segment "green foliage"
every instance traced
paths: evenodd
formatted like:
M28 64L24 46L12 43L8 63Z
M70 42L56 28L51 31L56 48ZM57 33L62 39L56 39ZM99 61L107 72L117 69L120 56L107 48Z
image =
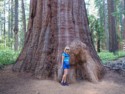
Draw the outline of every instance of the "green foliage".
M15 59L16 61L18 54L19 56L19 52L16 52L12 50L7 49L5 50L0 50L0 69L5 65L7 65L15 63Z
M12 48L12 46L14 43L14 39L12 38L8 38L7 36L3 37L5 36L0 36L0 49L7 49Z
M104 26L102 26L100 22L100 18L97 18L93 15L89 15L88 17L89 21L89 25L92 36L93 41L95 46L97 45L97 40L100 40L101 44L102 43L101 45L103 48L103 45L102 44L106 42L103 41L105 40L104 31Z
M98 53L99 56L103 62L104 63L108 61L116 60L117 59L125 56L125 52L121 51L119 51L115 54L107 51L103 51L103 52Z

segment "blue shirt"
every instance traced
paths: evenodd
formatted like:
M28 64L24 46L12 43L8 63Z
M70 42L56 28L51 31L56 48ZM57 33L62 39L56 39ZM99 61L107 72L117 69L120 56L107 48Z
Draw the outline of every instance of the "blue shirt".
M63 51L62 56L64 56L64 60L62 61L66 62L69 62L70 60L70 55L65 52L64 53Z

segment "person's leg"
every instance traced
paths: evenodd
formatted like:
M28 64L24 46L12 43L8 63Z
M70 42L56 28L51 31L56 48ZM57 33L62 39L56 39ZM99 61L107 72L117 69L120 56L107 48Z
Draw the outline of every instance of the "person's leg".
M66 82L67 70L68 69L64 69L64 72L61 83L65 83Z
M62 78L62 80L65 84L67 80L67 77L69 69L64 69L64 74Z
M67 77L69 69L65 69L65 76L66 74L65 82L67 82Z
M65 70L66 76L65 81L65 85L68 85L67 81L67 77L68 75L69 69L67 69Z
M67 82L67 77L69 69L65 69L65 82Z
M61 84L66 84L67 82L67 77L70 66L68 66L64 65L63 68L64 68L64 72L61 82Z

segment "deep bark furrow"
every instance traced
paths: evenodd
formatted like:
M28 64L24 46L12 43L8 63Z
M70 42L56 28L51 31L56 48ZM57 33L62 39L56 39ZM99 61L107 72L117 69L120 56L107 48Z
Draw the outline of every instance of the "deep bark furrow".
M78 0L72 0L72 1L73 5L72 3L73 9L72 10L73 12L72 17L73 15L74 23L74 27L75 29L74 30L76 35L76 39L77 37L79 40L80 36L79 31L78 27L79 29L77 20L78 14L79 9L78 11L79 7L78 9L79 4L78 6ZM73 3L74 2L76 3Z
M40 41L41 42L40 40L44 40L49 41L45 39L46 37L46 33L49 31L45 31L47 30L48 23L49 25L49 19L48 21L49 15L49 10L47 4L48 6L48 1L47 0L42 2L41 1L41 0L39 0L40 2L39 3L40 5L38 5L38 8L39 8L37 14L38 12L38 17L36 18L37 20L36 19L36 24L34 24L35 27L40 29L38 30L37 34L38 36L36 38L38 39L35 41L37 46L34 50L35 50L34 56L32 57L36 57L32 60L32 64L31 69L34 65L35 67L32 69L35 70L39 67L37 67L41 61L40 60L40 59L42 55L42 53L44 53L46 52L43 52L43 48L44 49L46 48L43 46L46 46L46 42L45 44L44 41L42 41L41 45L39 42ZM46 28L44 28L44 30L41 30L42 26L43 28L45 24ZM39 7L41 4L43 4L43 8L41 7ZM40 15L39 15L41 11L44 11L41 13L41 15ZM43 13L44 14L47 16L43 16L42 15ZM42 50L40 49L40 48L41 46ZM41 20L43 19L44 17L44 20ZM39 33L40 31L40 34L38 34ZM41 16L42 16L42 17L41 19ZM40 50L41 50L40 52L39 50Z
M30 14L31 18L34 18L36 13L37 0L31 0L30 2L31 6L31 11L30 9L31 12L31 16Z
M41 27L41 22L40 17L41 15L36 12L35 14L33 26L33 31L37 31L35 32L31 32L33 36L32 36L31 41L30 45L31 43L29 50L28 48L27 55L25 55L29 57L26 57L24 62L25 62L29 63L28 62L30 63L28 64L25 63L24 66L25 66L24 69L21 70L26 70L30 71L32 67L32 62L34 58L35 53L38 46L38 42L35 41L38 41L39 36L38 32L39 33L41 29L40 25ZM40 0L39 1L38 0L36 4L38 4L33 6L36 6L33 8L37 8L33 10L38 10L38 12L41 11L41 7L38 7L40 3L41 5L42 1Z

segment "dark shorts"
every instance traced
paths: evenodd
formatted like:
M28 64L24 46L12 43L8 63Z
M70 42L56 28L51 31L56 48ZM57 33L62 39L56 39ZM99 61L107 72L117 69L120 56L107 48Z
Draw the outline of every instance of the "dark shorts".
M64 60L63 65L63 69L70 69L70 63L69 62L65 62Z

